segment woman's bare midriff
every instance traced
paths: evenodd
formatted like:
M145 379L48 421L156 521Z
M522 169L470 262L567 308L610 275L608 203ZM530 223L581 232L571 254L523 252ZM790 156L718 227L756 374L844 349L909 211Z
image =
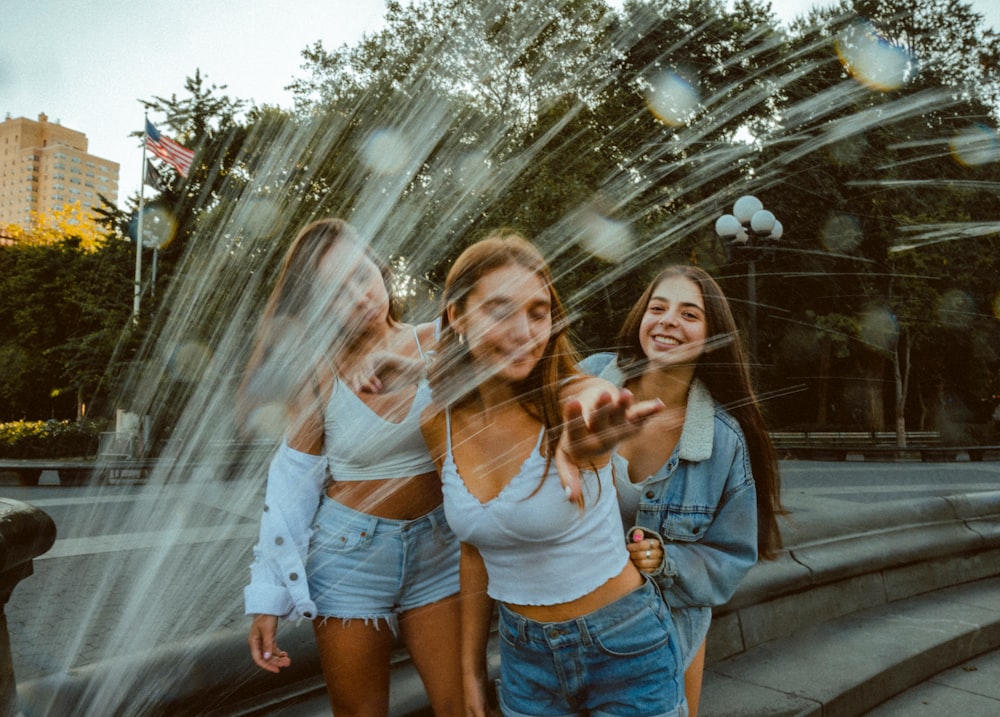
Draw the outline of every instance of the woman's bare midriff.
M441 481L436 471L410 477L380 480L352 481L333 481L328 487L326 492L328 497L352 509L385 518L396 520L412 520L427 514L439 506L442 502Z
M587 595L572 601L553 605L520 605L504 603L510 610L537 622L560 622L581 617L610 604L630 593L643 585L644 579L638 569L629 561L620 573Z

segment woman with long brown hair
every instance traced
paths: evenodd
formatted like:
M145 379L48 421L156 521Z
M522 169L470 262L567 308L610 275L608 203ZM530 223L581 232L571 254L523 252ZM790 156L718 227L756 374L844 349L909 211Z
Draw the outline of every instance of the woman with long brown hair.
M278 422L285 436L270 465L261 529L245 597L246 612L254 616L248 639L252 658L261 669L276 673L291 662L275 641L278 618L312 620L333 713L339 716L385 717L389 707L390 659L397 635L406 646L423 681L436 716L460 715L463 705L458 653L458 544L443 515L440 481L419 429L420 414L431 398L424 371L435 331L433 325L411 326L396 317L386 268L346 222L328 218L306 226L291 245L266 308L239 398L238 413L249 430Z
M628 549L637 567L655 579L671 609L681 643L688 705L692 717L697 713L711 607L726 603L758 557L772 558L782 545L776 517L782 513L777 459L751 383L749 369L729 304L718 283L702 269L691 266L671 266L660 272L634 304L619 333L616 354L598 354L583 361L581 367L633 392L637 399L659 399L666 409L617 446L615 475L624 524L634 526L627 532Z
M425 412L424 433L441 472L446 516L461 541L462 660L468 715L480 717L487 715L486 646L495 605L498 611L500 678L496 694L505 715L559 716L589 713L630 717L683 715L679 671L671 669L677 658L669 612L653 585L628 559L611 471L610 450L660 408L657 402L638 403L609 383L581 375L575 367L575 355L567 336L567 318L554 287L550 270L538 250L516 232L502 230L467 248L452 266L445 283L441 341L429 374L435 401Z

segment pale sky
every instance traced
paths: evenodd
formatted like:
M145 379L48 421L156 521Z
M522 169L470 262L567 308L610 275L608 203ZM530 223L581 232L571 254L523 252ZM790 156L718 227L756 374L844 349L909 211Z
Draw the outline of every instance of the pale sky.
M226 85L230 97L289 107L292 100L284 88L294 77L301 76L301 50L320 39L328 49L358 40L363 33L379 29L384 13L384 0L165 0L150 3L133 0L7 0L2 14L4 30L0 46L0 114L35 119L41 113L87 135L91 153L121 164L118 202L139 189L141 146L128 133L142 129L143 109L138 99L183 94L184 80L199 68L209 84ZM814 4L811 0L771 0L777 15L787 22ZM992 0L977 0L972 3L991 26L1000 28L1000 4Z

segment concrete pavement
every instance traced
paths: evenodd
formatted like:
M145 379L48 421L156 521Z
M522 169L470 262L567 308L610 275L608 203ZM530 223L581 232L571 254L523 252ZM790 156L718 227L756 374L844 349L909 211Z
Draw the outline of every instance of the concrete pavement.
M791 514L785 527L788 552L778 561L758 566L732 603L718 611L710 642L702 716L920 714L914 706L948 705L961 715L1000 714L997 695L1000 631L1000 492L1000 463L882 466L792 462L784 464L785 498ZM104 606L91 634L72 638L78 658L67 673L62 655L81 620L73 599L98 563L136 558L159 539L156 525L143 525L150 530L88 535L63 531L52 552L15 591L7 611L18 679L27 717L83 713L61 711L79 694L108 679L109 667L123 665L103 652L100 630L130 605ZM207 615L190 612L191 628L174 632L178 641L147 657L151 675L184 672L188 694L157 698L163 714L268 714L289 717L329 714L316 676L309 631L300 627L287 633L301 671L277 683L248 666L238 597L242 568L236 577L207 586L223 610ZM185 534L191 540L223 539L243 561L257 525L255 511L200 491L182 497L197 504L184 507L198 518ZM41 489L15 496L4 486L0 493L42 507L62 524L72 523L73 501L136 500L127 490L89 498L84 489ZM420 684L403 661L393 683L393 713L400 716L422 708ZM66 620L42 635L29 618L42 601L59 601ZM228 524L224 537L197 534L199 521L207 527ZM64 584L71 573L84 582L81 587ZM939 496L956 493L978 496L948 500ZM267 687L277 699L265 708ZM62 689L69 702L50 697Z

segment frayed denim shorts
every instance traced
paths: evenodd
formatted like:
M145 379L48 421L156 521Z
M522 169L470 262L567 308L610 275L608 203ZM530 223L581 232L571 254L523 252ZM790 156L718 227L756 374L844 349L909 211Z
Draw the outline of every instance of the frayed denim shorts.
M525 618L499 603L500 678L497 684L499 706L505 717L566 717L585 714L594 717L685 717L687 709L684 699L682 671L669 610L655 586L647 579L646 584L614 602L580 618L558 623L542 623Z
M321 617L366 620L377 624L383 618L397 634L399 613L433 603L457 593L459 588L459 542L447 524L442 506L415 520L397 520L384 518L354 510L324 495L317 514L306 565L310 594Z

